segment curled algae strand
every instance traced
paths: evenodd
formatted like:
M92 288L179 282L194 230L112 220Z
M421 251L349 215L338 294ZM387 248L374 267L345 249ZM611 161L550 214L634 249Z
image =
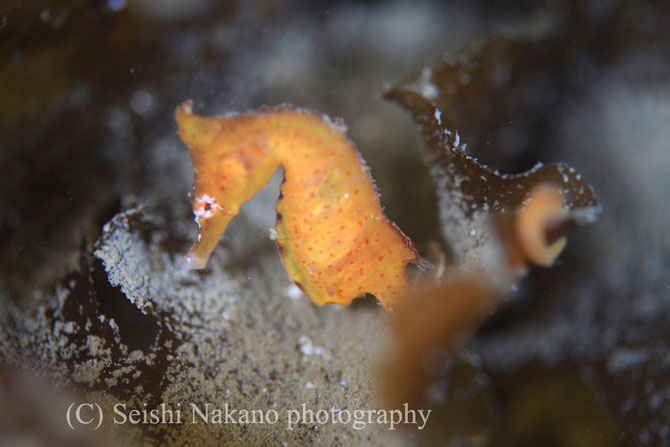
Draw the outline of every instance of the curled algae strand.
M384 214L367 168L358 151L346 135L346 127L339 122L311 112L289 106L267 107L241 114L211 117L193 115L191 100L177 107L176 116L180 137L189 148L195 177L191 198L199 232L195 242L181 262L185 269L199 269L205 266L212 251L225 231L230 219L238 213L240 206L265 185L279 166L283 168L284 178L276 208L276 239L286 270L293 281L317 304L335 303L348 304L356 297L366 293L374 294L384 307L391 308L409 289L406 266L409 262L418 263L419 257L410 240Z

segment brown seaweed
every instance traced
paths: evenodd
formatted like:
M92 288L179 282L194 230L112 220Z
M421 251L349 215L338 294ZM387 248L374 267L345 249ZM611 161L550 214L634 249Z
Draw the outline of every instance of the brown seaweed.
M517 86L528 76L526 67L516 67L516 63L523 59L534 43L532 39L514 38L497 33L482 45L471 47L458 61L429 66L387 90L384 97L399 104L412 116L426 143L426 156L435 182L444 229L444 236L460 259L469 257L466 251L478 243L463 244L463 239L476 231L453 231L466 226L479 211L486 214L512 212L521 205L535 186L542 184L556 185L563 195L568 212L564 223L565 227L594 221L600 209L593 189L573 168L561 163L546 164L538 163L532 169L520 174L502 174L479 162L468 149L459 133L459 129L477 127L470 121L480 119L481 111L493 96L497 102L503 81L517 74L523 79L506 82Z
M529 39L511 38L498 34L457 62L427 67L387 91L385 96L399 104L411 114L426 142L427 160L435 183L444 237L455 256L455 264L440 283L415 292L396 313L393 327L398 341L397 349L386 370L385 382L387 401L392 407L406 401L416 405L424 401L425 393L435 375L420 366L431 353L453 354L494 310L516 281L526 273L530 265L551 266L566 244L564 233L571 227L594 221L600 210L593 188L572 168L564 164L538 164L527 172L514 175L501 174L479 162L470 154L457 129L478 116L479 99L486 103L488 90L495 90L500 68L511 65L536 43Z

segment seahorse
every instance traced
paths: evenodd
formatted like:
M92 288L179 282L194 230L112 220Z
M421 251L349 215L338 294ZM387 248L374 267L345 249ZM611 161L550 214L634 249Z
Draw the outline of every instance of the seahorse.
M383 212L368 168L355 146L348 138L343 123L304 109L288 106L266 107L240 114L206 117L193 114L191 101L187 101L176 109L179 136L189 148L194 171L194 184L190 196L199 231L193 246L182 259L184 269L199 269L204 267L231 219L238 213L240 206L265 185L280 165L284 175L276 207L276 241L287 273L297 286L317 304L336 303L348 305L355 297L371 292L385 308L392 308L408 291L407 263L420 263L420 258L411 241Z

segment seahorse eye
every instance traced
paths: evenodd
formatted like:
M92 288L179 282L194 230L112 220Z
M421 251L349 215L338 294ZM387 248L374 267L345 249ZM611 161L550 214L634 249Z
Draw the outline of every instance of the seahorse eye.
M215 198L207 194L203 194L203 195L195 199L195 204L193 210L196 221L197 222L201 219L208 219L212 217L216 211L220 210L222 208L218 203Z

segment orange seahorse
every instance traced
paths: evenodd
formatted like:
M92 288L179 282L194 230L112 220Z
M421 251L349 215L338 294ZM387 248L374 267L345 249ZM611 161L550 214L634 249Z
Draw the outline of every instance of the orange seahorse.
M420 258L409 239L383 213L368 169L355 147L348 138L343 124L305 110L286 106L259 109L242 114L212 117L203 117L192 114L192 101L187 101L177 108L176 115L180 137L189 148L195 175L191 198L199 232L195 242L181 262L185 269L199 269L205 266L212 251L224 232L231 218L237 214L241 205L265 185L280 165L285 172L276 209L277 243L286 269L292 280L317 304L333 303L348 304L356 297L371 292L385 307L390 308L408 291L406 266L409 262L418 263Z

